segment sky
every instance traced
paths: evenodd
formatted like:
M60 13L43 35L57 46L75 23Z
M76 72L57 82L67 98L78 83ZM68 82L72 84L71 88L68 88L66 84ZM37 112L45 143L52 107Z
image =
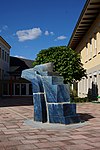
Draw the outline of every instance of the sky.
M63 46L67 45L71 37L71 36L76 24L84 5L86 1L87 0L0 0L0 36L2 36L11 46L10 54L11 56L20 57L33 60L35 59L40 50L44 49L48 49L50 47L59 46Z

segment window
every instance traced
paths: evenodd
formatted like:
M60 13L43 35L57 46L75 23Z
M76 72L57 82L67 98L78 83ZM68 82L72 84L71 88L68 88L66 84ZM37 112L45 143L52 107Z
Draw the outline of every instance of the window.
M21 84L21 95L26 95L26 84Z
M0 69L0 80L2 76L1 68Z
M92 57L92 37L90 40L90 60Z
M7 52L7 62L9 62L9 54Z
M9 84L5 83L3 85L3 95L8 95L8 90L9 92L8 88L8 85Z
M85 79L85 94L87 94L88 90L88 85L87 81L88 81L86 77Z
M89 88L92 89L92 76L90 76L89 81Z
M0 59L1 57L1 52L2 50L0 46L0 48Z
M100 94L100 72L99 70L98 81L98 91L99 89L98 93Z
M15 95L20 95L20 84L15 84Z
M33 95L32 88L32 84L29 84L29 95Z
M4 79L4 70L2 70L2 79Z
M97 55L97 38L95 33L94 42L94 56Z
M99 47L100 40L99 42L100 36L100 32L99 32L96 34L97 38L97 50L99 55L100 53L100 45Z
M5 50L5 55L4 60L6 61L7 60L6 56L6 52Z
M96 98L97 98L98 94L98 90L97 81L97 75L94 75L94 81L92 85L93 97Z
M4 61L4 50L2 50L2 58Z
M86 61L85 62L89 61L88 60L88 43L86 43Z

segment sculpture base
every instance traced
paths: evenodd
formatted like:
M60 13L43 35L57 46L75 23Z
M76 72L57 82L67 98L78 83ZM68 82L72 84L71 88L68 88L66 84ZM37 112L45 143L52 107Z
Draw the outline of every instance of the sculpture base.
M81 122L79 116L80 115L77 115L73 116L69 116L63 117L59 117L53 116L55 117L51 116L50 117L49 123L54 123L67 124L65 125L70 124L77 123Z
M48 102L48 111L49 117L47 118L49 118L48 122L51 123L55 123L66 124L77 123L81 122L80 119L79 115L77 114L76 113L76 104L61 103L57 104L59 103L51 103L49 104Z

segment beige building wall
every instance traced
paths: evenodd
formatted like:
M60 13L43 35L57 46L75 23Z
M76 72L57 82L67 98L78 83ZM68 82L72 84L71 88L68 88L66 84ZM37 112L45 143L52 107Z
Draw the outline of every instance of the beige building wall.
M94 22L91 27L85 35L79 44L76 48L76 51L80 53L81 55L81 60L83 64L83 66L87 71L87 78L84 78L79 82L78 87L78 96L81 97L86 97L90 92L91 94L91 90L94 94L94 96L100 95L100 14L99 14Z

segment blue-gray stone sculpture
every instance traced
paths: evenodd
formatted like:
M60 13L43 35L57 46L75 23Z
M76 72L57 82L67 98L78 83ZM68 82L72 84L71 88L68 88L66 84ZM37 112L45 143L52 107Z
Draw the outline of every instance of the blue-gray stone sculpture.
M37 121L41 122L58 123L66 124L75 123L80 121L78 116L76 113L76 104L70 104L70 95L69 91L68 86L63 83L63 77L58 75L58 73L53 72L53 63L47 63L45 64L37 65L33 68L24 70L23 69L21 77L31 81L33 90L33 94L34 112L34 120Z

